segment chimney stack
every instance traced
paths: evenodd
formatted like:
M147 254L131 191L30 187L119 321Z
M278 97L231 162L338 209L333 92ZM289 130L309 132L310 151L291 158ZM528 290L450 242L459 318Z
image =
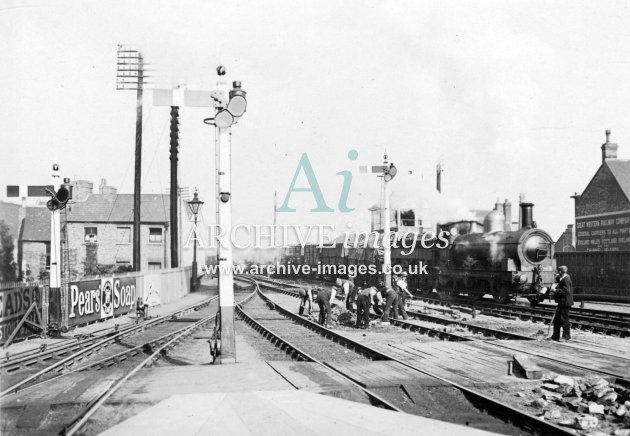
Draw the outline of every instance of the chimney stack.
M533 208L534 204L525 202L520 204L521 214L522 221L521 228L533 228Z
M85 180L81 180L73 179L72 184L74 185L73 196L73 201L81 201L86 199L89 195L93 193L93 183L89 181Z
M512 230L511 223L512 225L511 208L511 204L508 199L505 199L505 201L503 205L503 213L505 217L505 231L510 231Z
M617 159L617 153L618 145L609 141L611 132L610 130L606 130L606 142L601 146L602 154L602 164L604 164L607 159Z
M436 189L440 195L442 192L442 175L444 171L444 166L443 162L439 162L437 165L436 170Z

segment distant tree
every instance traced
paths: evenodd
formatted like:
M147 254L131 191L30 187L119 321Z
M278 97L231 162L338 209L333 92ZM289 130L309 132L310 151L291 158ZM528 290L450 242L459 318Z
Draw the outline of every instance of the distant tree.
M4 220L0 220L0 281L12 281L16 279L16 264L14 258L14 249L15 247L13 237L10 233L10 229Z
M114 264L104 264L89 262L86 260L84 263L84 276L88 276L105 275L112 274L118 271L118 266Z

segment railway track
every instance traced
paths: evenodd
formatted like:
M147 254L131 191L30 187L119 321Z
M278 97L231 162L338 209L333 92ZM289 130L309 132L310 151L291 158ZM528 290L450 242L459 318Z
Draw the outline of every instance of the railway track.
M339 351L339 346L348 351L325 352L320 363L332 369L334 366L326 363L336 361L341 354L343 360L350 358L349 351L354 354L354 360L378 360L394 362L460 391L468 400L493 416L536 434L553 435L551 434L565 435L574 434L572 431L540 419L479 392L426 370L412 363L407 362L389 354L355 341L341 334L321 326L284 308L259 290L258 296L239 306L238 310L240 315L248 318L255 329L268 339L276 342L277 347L285 347L288 353L293 353L298 360L309 360L304 356L313 353L321 354L322 348L335 346ZM327 340L327 345L313 338L313 333ZM296 324L305 327L298 331ZM350 376L342 374L345 378Z
M197 329L202 327L216 318L216 314L206 314L206 315L180 329L154 349L151 354L134 367L115 383L110 386L97 400L82 411L71 424L68 425L59 433L68 436L80 434L82 428L107 400L131 378L143 368L157 360L170 349L176 346L181 341Z
M332 343L329 336L323 336L311 330L296 330L293 322L287 323L287 317L275 311L276 306L268 300L262 298L260 293L256 293L242 303L236 306L236 312L247 324L264 337L295 360L315 363L329 371L333 371L342 377L364 393L369 399L372 405L395 411L402 412L399 408L375 393L358 384L352 379L323 361L351 361L359 359L372 359L379 360L380 356L373 354L370 350L357 345L349 352L348 348L342 345L338 337L332 337ZM310 352L304 350L296 343L307 344ZM270 309L274 312L269 315ZM264 320L264 325L260 323Z
M485 337L490 337L498 339L515 340L532 340L531 337L511 332L508 332L461 321L453 320L431 315L425 314L415 311L407 310L407 313L411 318L433 324L456 326L461 327L473 333L479 334ZM426 325L418 324L400 319L396 319L390 318L390 323L408 330L421 333L431 337L449 341L471 341L471 337L462 335ZM293 286L284 285L280 288L271 281L266 281L262 286L288 295L297 296ZM371 319L379 319L380 317L374 314L370 314Z
M27 388L31 388L66 373L93 368L103 368L127 361L133 357L146 352L176 335L188 324L195 322L202 313L216 311L218 297L213 297L180 310L141 323L115 327L84 340L72 340L20 354L4 360L0 366L2 373L2 392L0 392L0 399Z
M525 306L502 304L482 301L476 303L464 300L453 302L425 296L414 296L414 301L422 301L442 306L450 307L454 305L473 308L487 315L493 316L525 319L549 324L554 316L555 305L548 308L539 307L535 308ZM577 309L571 311L572 328L581 330L601 333L621 337L630 337L630 314L624 314L619 312L601 311L594 309ZM290 289L296 289L301 286L279 282L275 280L257 276L256 278L259 282L277 286L283 286ZM518 338L513 336L513 339L524 339L524 337ZM485 335L482 330L477 331ZM492 335L488 330L487 334Z
M474 303L467 301L445 302L439 299L422 296L415 296L413 301L423 301L432 304L450 307L456 305L470 308L474 308L484 314L494 316L513 318L517 318L547 323L550 323L554 314L554 310L550 309L508 305L486 302ZM611 312L602 312L594 311L597 315L581 314L579 309L571 310L571 316L572 328L588 331L603 333L622 337L626 337L630 336L630 317L626 317L622 314Z
M192 307L164 317L168 318L153 327L151 338L141 336L141 332L132 337L135 343L142 342L141 338L149 340L141 344L126 344L126 351L111 345L102 353L90 358L80 360L81 365L76 365L62 374L26 385L22 384L16 391L8 388L6 396L2 397L4 414L15 409L14 403L25 402L20 395L29 396L32 391L37 398L36 388L52 391L58 386L63 390L66 383L60 383L62 377L83 371L88 371L94 374L101 369L115 365L117 372L105 371L104 376L111 379L113 373L116 378L109 383L94 401L84 405L78 405L73 409L57 417L57 423L48 423L48 430L58 434L70 435L83 433L84 426L106 401L132 377L145 367L155 362L197 330L207 328L208 324L215 320L218 306L218 297L214 297ZM58 361L49 366L58 366ZM180 315L176 319L172 315ZM144 333L148 331L145 325Z
M495 329L491 329L485 333L483 338L473 338L457 335L459 337L451 340L464 340L468 341L477 340L485 341L495 347L501 348L515 352L528 354L534 357L543 359L579 370L593 371L593 368L565 360L556 358L549 355L543 354L525 349L517 342L505 341L488 341L486 336L491 336ZM268 280L261 286L276 292L296 297L295 286L290 286L274 284L272 280ZM630 379L622 373L600 370L596 370L603 376L607 376L614 377L616 383L630 388ZM390 317L390 323L405 328L407 323L402 320L394 320ZM532 338L520 335L516 335L510 339L516 339L532 341ZM439 318L447 325L451 320L431 316L431 318ZM609 356L607 353L599 353L602 357ZM448 337L440 337L448 341ZM371 318L377 318L374 314ZM484 327L474 326L484 329ZM411 311L412 314L416 312Z

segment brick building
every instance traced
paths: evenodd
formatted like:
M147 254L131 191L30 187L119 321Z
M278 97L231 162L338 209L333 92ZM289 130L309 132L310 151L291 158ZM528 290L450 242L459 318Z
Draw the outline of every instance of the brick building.
M113 271L122 267L131 267L133 259L133 194L118 194L116 188L107 185L103 179L97 193L93 193L93 183L85 180L73 181L73 199L61 213L62 274L74 277L92 273ZM14 258L18 266L17 277L37 279L48 270L50 255L50 211L46 208L39 191L29 188L30 201L15 196L11 185L7 190L7 201L15 198L16 203L0 201L0 220L6 223L14 239L15 251ZM141 269L170 268L169 195L155 194L142 194L141 203ZM180 241L180 254L187 265L192 250L182 246ZM190 227L190 219L180 219L180 227L184 230ZM183 197L179 204L180 211L188 211ZM29 206L40 202L40 206Z
M51 245L50 230L51 212L45 207L26 207L24 219L23 219L19 236L18 249L18 262L20 270L20 276L27 278L38 279L45 276L49 266Z
M64 242L68 241L66 255L72 275L82 275L92 273L103 267L116 268L132 266L133 256L133 194L117 194L115 188L109 187L102 182L99 194L91 193L91 182L77 181L75 185L76 199L68 208L67 216L62 231L65 235ZM169 230L169 196L160 194L141 194L141 270L158 269L170 267Z
M0 225L5 225L13 242L13 261L18 263L18 239L21 222L23 218L23 209L19 205L0 201Z
M624 159L617 159L617 144L610 143L610 131L606 130L606 142L601 146L603 162L581 195L575 195L575 215L576 251L630 251L630 160Z
M574 226L573 224L569 224L565 230L558 239L555 243L555 248L556 252L574 252L576 243L575 237Z

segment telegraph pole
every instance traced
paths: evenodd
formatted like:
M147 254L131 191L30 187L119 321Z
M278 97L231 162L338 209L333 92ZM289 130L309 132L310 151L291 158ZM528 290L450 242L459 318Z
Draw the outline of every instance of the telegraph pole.
M171 246L171 267L175 268L179 266L178 259L178 205L178 159L179 137L179 106L171 106L170 145L170 196Z
M133 267L135 271L140 271L142 267L141 262L141 248L140 244L141 240L140 222L141 212L141 178L142 156L142 136L143 96L144 74L144 62L142 53L136 50L125 49L119 43L117 54L117 90L136 90L136 124L135 147L134 201L133 240Z

